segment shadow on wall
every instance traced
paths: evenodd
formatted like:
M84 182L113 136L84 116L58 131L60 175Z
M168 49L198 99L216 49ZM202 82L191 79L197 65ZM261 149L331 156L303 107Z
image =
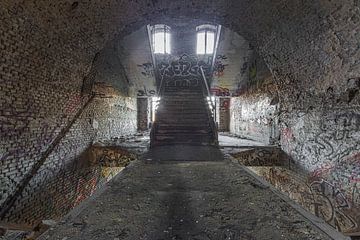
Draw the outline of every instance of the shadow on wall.
M106 147L95 144L82 153L77 159L59 171L56 176L50 179L46 179L45 184L34 189L28 194L20 199L18 204L7 215L4 222L0 225L10 229L29 230L45 230L42 224L44 220L53 220L57 221L67 214L68 212L94 193L96 189L100 188L117 174L132 161L136 159L136 155L128 151L118 147ZM38 173L46 178L46 171Z

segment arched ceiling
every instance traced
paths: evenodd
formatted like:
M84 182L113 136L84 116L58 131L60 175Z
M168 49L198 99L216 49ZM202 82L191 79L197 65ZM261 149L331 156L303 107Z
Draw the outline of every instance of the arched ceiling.
M324 0L319 1L305 0L286 1L278 0L209 0L172 0L130 1L124 0L92 1L86 0L68 1L27 0L19 1L5 0L0 3L2 21L18 18L18 26L14 26L12 30L16 34L22 36L20 32L34 28L46 36L48 44L40 47L51 50L58 48L67 49L67 54L54 60L72 62L73 71L70 75L74 78L82 79L89 70L93 57L110 41L117 37L124 36L146 24L160 22L168 22L180 17L193 18L224 25L249 40L258 50L277 80L280 90L284 90L284 97L305 100L307 94L324 92L330 88L340 92L346 90L346 80L360 77L360 50L359 46L360 32L360 17L359 2L355 0L334 1ZM36 37L28 34L26 38Z

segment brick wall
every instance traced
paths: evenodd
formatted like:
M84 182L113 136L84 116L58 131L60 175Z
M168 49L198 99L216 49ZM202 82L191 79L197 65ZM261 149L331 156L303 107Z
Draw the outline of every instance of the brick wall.
M0 8L1 20L0 29L2 33L0 37L0 49L2 57L0 61L0 127L1 131L0 146L0 209L4 209L6 200L15 193L16 188L39 160L60 132L64 129L86 102L89 96L81 94L85 77L90 74L98 74L102 67L97 68L97 72L91 72L91 66L96 49L89 48L93 43L88 41L78 45L73 45L83 38L68 39L57 29L44 27L42 23L38 22L19 7L9 6L6 2L2 2ZM47 157L45 162L26 185L24 190L16 199L15 203L0 222L4 222L29 226L33 226L43 219L51 218L66 213L68 209L74 206L80 196L87 196L93 191L99 178L97 170L86 172L77 172L74 165L78 158L94 140L130 134L136 131L136 100L112 94L111 98L95 98L81 115L52 153Z

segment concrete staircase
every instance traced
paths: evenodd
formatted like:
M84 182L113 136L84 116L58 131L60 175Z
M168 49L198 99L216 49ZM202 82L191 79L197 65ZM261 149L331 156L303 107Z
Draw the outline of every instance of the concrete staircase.
M160 101L157 111L151 134L151 146L182 144L199 145L212 145L217 146L217 132L213 118L208 104L206 98L203 93L203 86L164 86L163 92Z

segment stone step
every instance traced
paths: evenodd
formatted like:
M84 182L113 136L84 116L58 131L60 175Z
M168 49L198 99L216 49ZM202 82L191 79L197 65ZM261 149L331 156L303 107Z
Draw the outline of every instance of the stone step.
M200 129L196 130L190 129L179 129L175 128L171 129L166 129L158 128L156 132L157 135L161 135L159 134L165 135L169 135L186 134L191 134L189 135L196 134L207 134L211 133L211 130L209 129Z
M206 119L207 115L208 116L206 112L194 112L190 113L186 111L178 110L180 111L171 111L173 112L165 111L158 111L157 113L157 117L160 118L164 118L162 117L169 118L173 118L173 117L177 118L181 117L182 118L192 119L193 118L199 118Z
M168 89L170 90L166 90L162 92L163 95L170 94L190 94L199 93L203 94L203 90L199 89L193 90L172 90Z
M183 117L177 116L173 116L175 115L170 116L165 114L161 114L156 116L156 121L159 122L163 121L180 122L195 122L193 123L202 122L207 122L208 120L208 119L207 115L194 115L190 118L188 118L184 116Z
M206 101L202 99L192 101L188 99L176 100L178 99L165 99L159 102L158 107L164 107L171 106L171 107L175 106L179 106L194 107L205 108L209 106L207 102L208 101Z
M175 125L162 124L158 124L157 129L162 130L171 130L175 129L180 130L189 130L193 131L202 130L211 130L209 124L204 123L200 123L196 125L181 124Z
M152 146L172 145L193 145L212 146L216 146L217 144L215 140L213 139L201 139L187 138L177 139L179 138L175 138L169 139L171 138L156 139L156 138L152 140Z
M171 95L167 96L163 96L161 97L160 102L164 100L172 100L174 99L184 101L182 100L193 101L206 101L206 98L202 97L204 96L194 95L186 95L188 96L180 95Z
M196 87L189 87L167 86L165 87L156 112L156 126L154 134L152 138L152 145L184 144L201 145L214 145L215 141L209 120L209 115L210 111L206 97L204 97L202 86Z
M168 108L158 108L156 111L156 113L161 113L159 114L166 113L170 113L168 114L174 113L178 113L185 112L191 114L195 114L199 113L200 114L205 113L206 115L209 111L208 109L204 108L191 107L183 106L175 106L169 107L168 105Z
M172 96L168 95L170 96L163 96L160 101L160 102L166 100L170 100L187 101L206 101L206 99L201 96L195 95L184 96L170 95Z
M167 112L171 114L171 113L175 113L181 111L185 111L190 114L195 113L205 113L207 114L209 110L208 109L203 107L199 108L191 106L159 106L157 109L157 113Z
M208 134L188 134L184 133L182 134L156 134L155 139L155 140L160 141L166 141L185 142L209 142L212 140L210 135Z

